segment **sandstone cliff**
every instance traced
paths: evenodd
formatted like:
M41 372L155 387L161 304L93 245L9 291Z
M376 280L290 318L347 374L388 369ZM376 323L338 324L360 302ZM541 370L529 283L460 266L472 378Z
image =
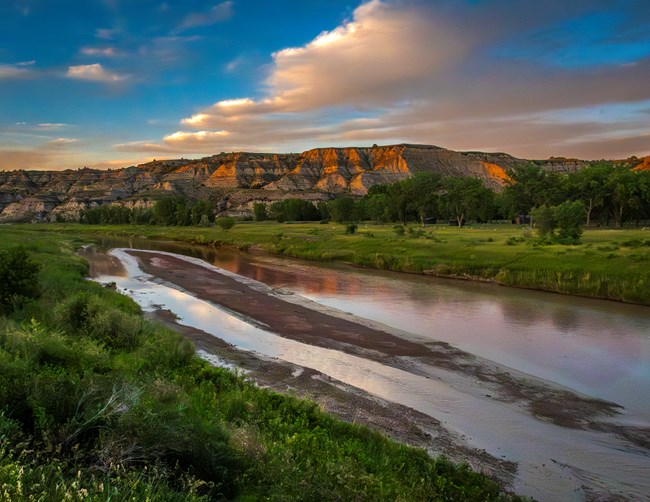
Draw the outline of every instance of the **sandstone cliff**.
M390 183L407 178L418 172L434 172L446 175L468 175L478 177L490 188L499 189L508 179L506 171L527 161L502 153L458 152L434 146L402 144L364 148L325 148L311 150L298 154L223 153L197 160L178 159L152 162L116 170L83 169L60 171L24 171L0 172L0 222L76 220L83 209L109 203L149 205L160 196L178 194L193 198L209 198L233 215L248 212L255 201L270 201L296 196L316 201L325 200L341 193L364 195L372 185ZM542 164L546 169L566 171L578 169L585 165L578 160L551 159Z

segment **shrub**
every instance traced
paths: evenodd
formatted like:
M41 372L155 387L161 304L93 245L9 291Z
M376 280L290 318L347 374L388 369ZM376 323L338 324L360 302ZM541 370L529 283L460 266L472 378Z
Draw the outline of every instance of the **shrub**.
M59 308L58 315L61 326L67 329L71 334L81 336L88 336L114 349L135 349L139 344L144 325L141 318L135 315L125 313L106 304L96 295L82 293L74 296Z
M347 224L345 233L348 234L355 234L358 228L359 227L355 224Z
M393 229L394 233L399 236L403 236L405 234L405 230L403 226L401 225L397 225L393 227Z
M40 265L32 261L24 247L20 246L7 250L0 251L0 314L8 314L23 306L26 301L36 298L41 295L38 280L38 274L40 270Z
M235 224L235 222L234 218L230 217L219 217L221 218L217 218L216 223L220 228L224 230L228 230L232 228Z

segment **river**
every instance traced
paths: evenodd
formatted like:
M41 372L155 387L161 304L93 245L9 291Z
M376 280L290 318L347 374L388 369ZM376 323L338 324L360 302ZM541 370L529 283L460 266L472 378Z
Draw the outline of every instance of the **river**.
M197 258L239 278L253 279L273 288L272 293L295 300L305 299L386 326L407 340L423 344L442 340L457 348L562 389L613 402L625 408L612 420L619 424L647 429L650 425L650 308L500 287L494 285L365 270L339 265L317 264L262 255L251 255L182 244L141 240L106 240L101 247L128 247L160 250ZM117 277L118 286L132 295L143 307L164 306L185 322L245 349L314 369L387 400L397 402L437 418L478 448L518 463L519 467L514 489L542 500L583 500L601 492L631 500L642 500L650 494L648 450L609 434L559 426L522 413L515 406L479 395L463 377L435 368L427 368L428 377L355 355L303 343L264 330L251 322L168 283L162 283L142 273L137 262L125 252L115 254L125 264L129 277Z

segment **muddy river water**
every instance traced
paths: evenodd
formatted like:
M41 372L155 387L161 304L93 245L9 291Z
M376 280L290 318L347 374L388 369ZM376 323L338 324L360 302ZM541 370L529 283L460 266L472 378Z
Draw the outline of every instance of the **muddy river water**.
M469 445L518 464L511 488L541 500L650 500L650 308L499 287L493 285L364 270L338 265L327 265L164 242L119 239L102 241L98 249L127 248L156 250L168 253L138 253L123 249L114 249L112 267L102 270L102 260L93 261L98 281L116 281L118 288L133 297L145 310L163 309L174 314L178 322L217 337L245 351L311 369L387 401L403 405L434 418ZM369 350L364 344L315 342L300 335L287 336L271 322L232 306L235 299L224 305L190 282L169 274L191 270L195 277L226 276L242 285L240 303L254 293L282 305L287 301L297 313L291 329L304 322L299 309L315 311L390 334L382 347L403 343L415 347L411 352ZM617 413L586 414L574 423L554 416L555 410L533 413L540 405L530 398L532 389L539 395L555 395L552 407L568 407L581 399L606 402L601 409ZM443 341L459 352L458 359L469 363L440 365L425 351ZM510 393L497 386L508 377ZM115 273L115 261L122 263L122 273ZM516 380L517 393L513 393L510 379ZM473 374L491 377L477 382Z

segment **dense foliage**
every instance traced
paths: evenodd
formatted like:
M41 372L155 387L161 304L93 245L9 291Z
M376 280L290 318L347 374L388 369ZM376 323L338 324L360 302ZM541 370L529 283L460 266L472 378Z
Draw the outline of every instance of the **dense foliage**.
M343 423L320 411L318 405L258 388L230 371L212 367L195 356L192 344L175 332L143 320L136 305L124 296L83 278L87 267L73 252L71 237L6 229L0 248L27 239L27 250L42 267L40 278L43 295L0 321L0 500L223 500L496 500L501 498L498 485L465 467L429 457L424 451L399 445L361 426Z
M0 250L0 315L4 314L8 314L23 306L25 302L38 297L40 293L38 281L39 264L32 261L24 247L18 246L7 250Z
M341 196L327 202L314 203L300 198L289 198L269 203L255 202L252 208L255 221L274 220L281 222L315 221L345 223L368 221L406 225L411 222L448 222L458 226L473 222L509 221L528 224L531 215L539 234L546 242L579 243L582 225L616 226L650 220L650 171L634 171L630 167L616 166L610 162L592 162L588 167L569 173L556 172L531 162L511 170L503 191L495 192L485 187L480 179L473 177L444 176L430 173L420 173L392 184L372 186L365 197ZM215 210L208 201L191 202L180 196L159 199L151 209L131 208L118 204L101 206L82 212L81 222L95 224L147 224L183 226L211 226L215 221ZM216 224L227 230L231 222L223 217Z
M207 200L191 202L183 196L163 197L155 202L152 207L131 207L118 203L103 205L88 209L81 213L80 222L88 224L152 224L172 226L185 226L192 225L208 226L215 222L215 214L213 205Z

